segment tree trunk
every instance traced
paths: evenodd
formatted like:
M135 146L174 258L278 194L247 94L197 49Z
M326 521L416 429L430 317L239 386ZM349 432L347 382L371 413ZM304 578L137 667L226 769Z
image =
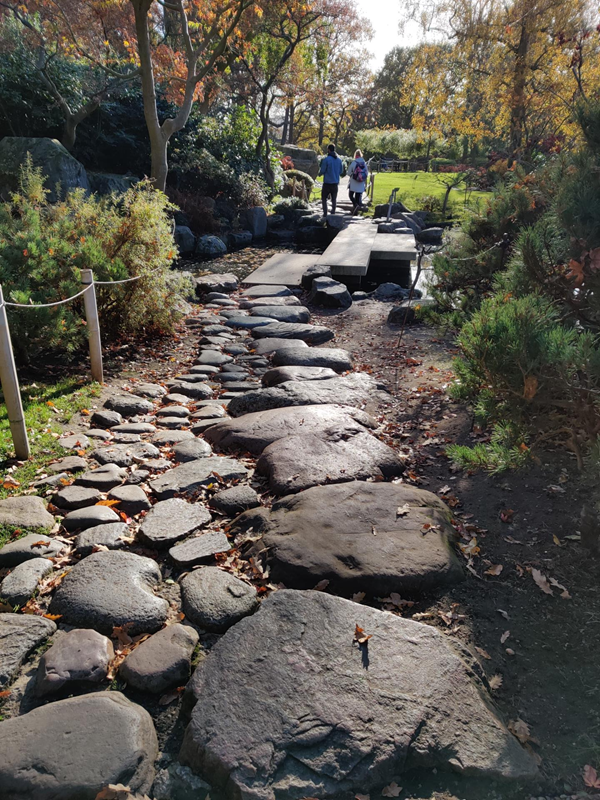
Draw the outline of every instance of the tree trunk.
M77 123L73 114L68 114L66 116L61 139L61 143L69 152L73 149L76 139L76 131Z
M318 123L318 144L320 148L322 148L324 140L325 113L324 109L324 105L322 102L319 106Z
M280 140L281 145L285 145L287 143L287 139L289 127L289 119L290 109L289 104L286 104L283 124L282 128L281 141Z
M292 102L290 105L289 125L288 138L288 142L291 144L295 144L295 106Z
M519 42L517 49L513 77L513 85L511 101L510 136L511 157L509 161L518 160L519 154L522 150L526 118L526 102L527 60L530 44L530 35L527 25L527 20L524 18L521 24L521 30Z

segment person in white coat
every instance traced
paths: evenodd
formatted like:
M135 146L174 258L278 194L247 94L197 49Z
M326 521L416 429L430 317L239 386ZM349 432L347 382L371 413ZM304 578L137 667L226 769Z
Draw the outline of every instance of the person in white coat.
M368 167L366 163L361 150L357 149L354 155L354 160L352 161L348 170L349 180L349 194L350 200L353 205L353 209L352 213L355 214L362 208L362 195L365 190L368 173Z

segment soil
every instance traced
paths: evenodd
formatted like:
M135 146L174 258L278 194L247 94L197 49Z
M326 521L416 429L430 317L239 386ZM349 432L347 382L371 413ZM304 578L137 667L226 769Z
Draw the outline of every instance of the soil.
M336 345L352 351L357 367L370 372L388 388L389 396L376 410L385 428L385 438L407 455L407 469L404 481L439 494L452 506L459 545L467 546L475 538L479 553L469 556L464 553L466 580L455 589L399 612L431 624L468 647L492 682L492 694L506 721L524 720L530 732L527 744L539 759L543 782L539 789L548 796L574 796L584 789L582 771L585 764L597 766L600 760L600 686L596 659L600 653L600 558L584 548L578 538L581 506L593 502L598 493L592 481L577 471L574 455L562 450L543 451L523 470L495 475L457 471L444 452L448 443L472 444L485 438L474 429L470 409L451 400L446 390L453 380L452 361L457 352L451 337L445 337L424 324L406 328L399 345L400 327L386 325L391 304L367 301L353 305L348 311L335 313L313 309L314 323L327 325L336 332ZM545 593L534 580L535 570L562 585L547 587L553 595ZM427 790L448 788L447 777Z

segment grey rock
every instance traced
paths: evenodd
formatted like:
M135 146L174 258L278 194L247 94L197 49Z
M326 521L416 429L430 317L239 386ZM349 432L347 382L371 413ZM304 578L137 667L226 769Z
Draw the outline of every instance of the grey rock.
M118 510L123 512L129 516L133 516L143 511L151 509L151 505L145 492L138 485L125 485L114 488L107 497L111 500L119 500Z
M249 372L240 367L237 367L237 371L233 372L224 372L217 376L215 376L215 380L219 381L219 382L224 384L234 382L240 382L245 380L250 377Z
M34 593L38 585L39 580L53 569L53 562L45 558L35 558L17 565L4 579L0 585L0 596L11 606L24 605Z
M327 278L331 278L331 267L317 264L307 268L303 274L301 280L301 284L304 289L310 290L315 279L324 277Z
M126 484L133 485L137 485L144 482L149 478L151 473L148 469L136 469L131 472L128 476L126 480Z
M156 418L171 417L177 417L186 418L190 416L190 412L188 408L184 406L175 405L171 404L159 409L156 412Z
M423 244L438 246L442 244L444 229L437 227L431 227L420 230L415 237L417 241Z
M35 692L37 696L43 697L56 693L67 685L70 689L73 684L97 684L106 679L110 662L114 657L114 650L110 639L92 630L82 629L75 629L68 632L60 631L55 637L52 646L41 656L36 676Z
M184 395L180 393L171 392L163 398L163 402L170 403L181 405L190 404L194 402L192 398L188 396Z
M35 496L21 496L19 497L9 497L0 501L0 525L12 525L21 528L51 528L54 524L54 517L46 510L46 506L42 498Z
M203 330L207 338L208 336L212 337L218 335L225 335L232 332L225 325L219 324L207 324ZM228 319L226 313L223 313L223 319ZM236 312L235 311L236 315L240 312Z
M331 278L322 277L314 279L308 300L316 305L331 308L348 308L352 303L352 298L346 286L340 282L336 281Z
M392 300L400 298L402 299L407 298L409 294L409 290L395 283L383 283L370 295L378 300Z
M135 386L137 392L141 395L145 397L149 397L155 399L161 397L166 394L166 389L162 386L158 384L152 383L140 383Z
M84 434L81 433L77 434L60 436L57 442L60 446L66 449L77 449L75 450L86 449L90 444L89 439Z
M180 417L163 417L160 421L161 428L164 428L170 430L179 430L187 427L189 423L187 419L183 419Z
M139 537L145 543L157 548L169 546L181 539L197 531L211 520L211 515L207 508L200 503L189 503L179 498L173 498L156 503L144 519L139 531Z
M203 419L195 421L190 430L196 435L201 435L209 428L216 424L219 420L215 418L209 419Z
M257 464L257 470L269 477L270 488L279 495L300 491L324 483L330 484L354 480L387 479L401 475L405 470L404 464L394 450L367 432L359 432L352 435L329 432L323 436L319 434L290 436L274 442L264 450Z
M351 370L353 365L352 358L349 352L343 349L337 348L294 348L276 349L273 358L273 365L278 366L321 367L327 367L339 372Z
M52 499L53 504L61 508L72 510L94 505L103 498L101 494L97 489L81 486L74 485L67 486L55 494Z
M206 566L188 573L181 581L182 607L187 618L202 628L216 632L223 632L246 616L254 612L258 606L258 598L256 588L217 567Z
M58 588L50 604L51 613L63 614L62 623L84 627L92 627L102 633L111 634L113 627L131 623L127 629L130 635L157 631L167 619L168 602L154 595L153 588L161 579L160 569L155 561L132 553L116 551L93 553L74 566Z
M220 353L219 351L205 350L200 353L200 354L197 360L199 366L220 366L218 365L229 363L233 361L233 357Z
M155 471L161 471L166 469L172 466L172 462L166 458L158 458L156 459L151 459L144 463L144 467L150 470Z
M202 458L206 458L212 454L212 448L207 442L202 439L194 438L178 443L174 448L174 460L181 463L192 461Z
M204 562L211 559L215 554L229 551L231 546L225 534L220 531L211 531L191 538L170 548L169 554L178 567L187 568Z
M276 367L268 370L262 376L262 382L263 386L268 387L275 386L288 381L303 381L322 380L336 377L336 372L329 368L323 367L286 366L284 367Z
M215 291L211 291L204 297L205 301L210 302L220 299L229 299L229 297L226 293L222 292Z
M194 399L206 399L212 396L213 392L212 388L205 383L201 382L190 383L182 381L175 384L171 387L171 391Z
M209 800L210 785L194 774L189 768L177 763L171 763L169 767L158 772L152 790L154 800Z
M0 143L0 193L3 199L8 200L10 193L19 191L20 170L29 153L34 167L41 168L44 178L44 184L48 192L47 198L51 203L65 197L67 193L76 188L90 189L86 171L82 164L74 158L62 144L55 139L43 137L39 138L29 137L5 136Z
M221 255L227 252L227 247L221 239L213 235L205 235L198 237L196 245L196 253L198 254L215 256L216 255Z
M0 618L0 689L4 687L11 682L29 654L34 650L56 631L56 624L52 621L39 616L10 613L1 613ZM2 748L3 757L0 761L0 776L6 752ZM5 723L0 723L0 739L2 739L2 728ZM0 787L6 788L0 777Z
M102 429L88 429L87 434L88 438L98 439L102 441L108 441L113 438L112 434L108 430Z
M61 472L50 476L42 477L33 483L34 488L42 488L62 486L69 482L72 476L71 476L66 472Z
M329 590L346 596L362 590L372 596L385 596L394 591L403 597L418 596L435 588L452 586L463 579L462 569L452 549L454 531L449 523L450 511L433 493L398 484L354 482L317 486L284 498L274 504L266 531L250 552L264 551L272 582L282 582L289 588L310 589L324 579L329 580ZM234 536L239 524L243 529L256 512L251 510L243 514L231 525ZM409 505L408 514L397 515L397 509ZM422 529L425 524L430 526L425 535Z
M265 210L262 206L259 206L247 209L242 209L239 214L240 218L240 223L244 229L250 232L253 238L257 239L265 237L267 232L267 215Z
M308 174L315 180L318 176L320 161L320 156L315 150L308 148L302 148L296 145L287 144L282 146L283 153L291 158L295 168Z
M242 345L237 345L228 345L224 346L224 352L230 355L240 355L248 352L248 348Z
M388 210L392 215L400 213L408 213L409 209L401 202L396 202L391 204L391 209L388 203L380 204L376 205L373 214L374 218L382 217L387 218Z
M242 396L231 401L228 409L231 416L236 417L249 413L288 406L306 406L337 403L350 406L359 406L367 402L376 388L375 380L366 373L353 373L349 375L316 381L289 381L274 387L247 392Z
M369 294L363 291L357 291L352 293L351 297L352 297L353 302L363 301L364 300L368 300L369 298Z
M48 469L53 472L57 473L66 472L77 472L87 468L87 461L80 456L69 456L49 465Z
M87 171L90 192L101 195L108 195L113 193L122 194L137 183L139 179L133 176L110 173Z
M387 320L388 324L404 325L411 325L420 321L419 314L420 308L435 306L435 301L432 297L410 301L405 301L399 305L392 307L388 315Z
M94 412L91 418L91 423L102 428L110 428L123 422L123 418L119 412L106 409L101 409Z
M242 231L232 232L228 233L228 245L231 247L242 247L247 245L251 243L253 236L251 231L243 230Z
M308 345L303 341L299 339L267 338L255 341L252 346L256 354L261 355L273 353L281 349L307 349Z
M143 794L150 790L154 777L154 762L158 755L158 742L151 717L143 708L130 702L121 693L111 691L60 700L36 709L26 714L0 723L0 746L3 756L0 766L0 782L7 800L94 800L101 790L111 784L124 784L133 793Z
M276 338L297 339L305 341L307 344L316 345L324 343L334 338L334 332L323 326L295 323L272 322L274 323L255 328L252 333L255 338Z
M228 293L236 291L238 287L238 279L236 275L232 273L210 273L196 278L196 292L200 297L211 292Z
M83 557L87 556L92 553L95 546L100 545L109 549L119 549L125 545L130 537L130 532L127 524L119 521L100 525L89 528L77 536L75 540L75 553Z
M150 412L153 408L153 404L147 399L128 393L116 394L109 397L105 402L105 408L119 413L124 417L134 416L138 414L144 414Z
M77 485L92 487L104 492L109 490L123 482L127 475L127 471L113 464L109 464L84 473L76 478L75 483Z
M159 500L169 499L179 494L192 492L219 479L226 481L242 479L248 476L248 470L242 463L234 459L219 457L209 457L187 462L164 473L150 482L150 487Z
M273 319L280 322L295 323L308 323L310 319L310 312L305 306L259 306L252 309L250 313L253 316Z
M197 702L180 751L180 761L210 778L216 792L226 787L231 796L278 800L305 797L353 797L357 792L378 794L375 790L413 768L461 773L466 786L470 778L516 780L536 779L538 772L534 760L508 731L469 664L468 655L435 628L319 592L283 591L275 592L263 602L261 609L229 630L198 667L190 684ZM352 643L357 623L372 637L365 646Z
M288 287L281 285L254 285L245 290L241 293L241 297L249 298L266 297L279 297L290 296L292 293Z
M159 431L153 435L152 440L155 443L160 446L175 444L194 439L194 435L191 431L186 430L182 431Z
M111 523L119 521L119 515L109 507L105 506L91 506L93 507L82 508L69 512L64 518L62 523L67 531L72 532L82 530L99 525Z
M206 433L207 440L220 449L247 451L259 455L266 446L277 440L290 435L330 434L349 435L364 431L366 427L376 427L376 422L366 414L355 409L336 405L319 405L315 406L282 408L248 414L238 418L225 420L210 428Z
M300 306L301 304L300 300L295 295L290 295L286 296L263 297L253 298L241 298L239 304L241 309L252 309L259 306L268 307L279 307Z
M188 226L176 225L174 232L174 237L178 250L181 255L186 255L194 252L196 247L196 237Z
M191 415L191 420L206 419L213 419L223 418L227 416L225 409L222 406L212 405L203 407Z
M0 567L13 567L26 561L42 557L49 558L56 556L64 547L63 543L57 540L35 533L30 533L14 541L8 543L0 549Z
M158 694L169 688L187 683L191 673L191 658L199 638L198 633L193 628L179 624L172 624L154 634L131 652L120 665L119 674L128 684L140 690Z
M102 465L114 464L120 467L128 467L136 461L145 459L158 457L160 453L156 447L147 442L135 442L127 444L112 444L106 447L98 448L93 451L91 455L96 461Z
M273 319L269 317L253 316L248 315L244 316L239 313L234 316L230 316L227 321L227 325L232 328L238 328L251 330L272 323Z
M142 435L144 434L151 433L156 430L155 426L150 423L144 422L130 422L128 423L123 423L116 426L112 429L111 433L136 434Z
M177 376L177 379L170 385L173 387L179 383L183 383L187 384L192 383L201 383L206 380L206 376L201 374L195 373L190 373Z
M260 499L257 493L248 485L240 484L217 493L211 500L211 504L220 511L230 516L234 516L246 510L256 507L260 505Z

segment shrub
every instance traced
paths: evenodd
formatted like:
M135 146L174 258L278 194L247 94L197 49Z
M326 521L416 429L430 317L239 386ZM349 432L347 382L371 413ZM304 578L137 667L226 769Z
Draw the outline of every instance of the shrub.
M286 182L293 181L297 181L303 183L308 191L311 191L314 185L314 181L312 177L306 173L299 170L293 169L284 170L284 179Z
M239 178L239 193L237 199L238 204L240 208L252 208L258 206L266 206L268 202L268 188L266 183L263 178L258 175L248 172L242 174Z
M281 160L280 164L284 172L294 169L294 163L292 159L289 155L285 155Z
M103 337L110 339L126 334L155 334L171 330L176 317L173 310L179 298L175 286L167 286L166 280L175 252L169 213L172 208L165 195L153 189L147 181L140 182L119 197L86 196L82 189L69 193L63 202L53 205L47 202L43 173L28 160L22 169L19 192L0 206L0 278L7 301L38 304L61 300L80 291L80 268L92 268L97 281L118 280L137 275L144 276L140 280L112 287L97 287L97 297ZM16 358L26 361L48 349L71 352L83 344L86 338L82 298L57 307L32 310L9 309Z
M278 214L287 214L294 209L308 209L309 205L306 201L298 197L282 198L276 202L273 207L274 212Z
M433 195L423 195L422 197L416 198L413 202L413 206L418 209L432 213L441 213L443 209L443 202L440 197Z
M189 221L191 229L199 234L216 234L220 232L221 228L221 223L213 216L214 206L214 200L209 197L198 195L192 192L173 188L168 188L167 193L171 202L185 214Z

